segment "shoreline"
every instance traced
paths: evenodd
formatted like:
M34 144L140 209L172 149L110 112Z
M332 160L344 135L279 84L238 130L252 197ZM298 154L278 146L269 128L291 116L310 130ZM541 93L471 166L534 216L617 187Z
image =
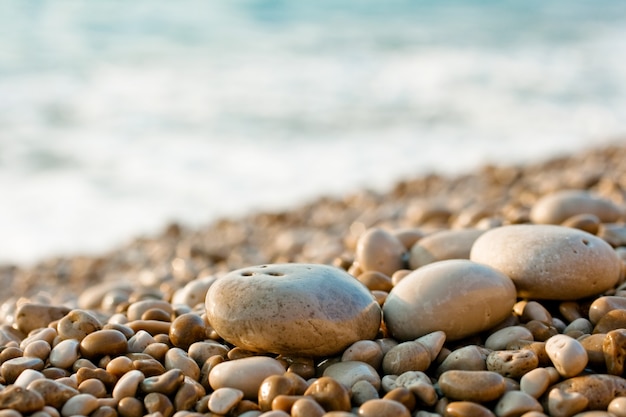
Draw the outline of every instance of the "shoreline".
M558 188L575 188L590 189L621 204L625 202L626 176L626 145L612 144L526 164L502 165L485 165L469 173L457 175L430 174L400 181L384 192L359 190L341 197L321 197L286 210L257 212L237 217L219 219L204 226L192 228L175 223L168 224L160 233L134 238L127 243L97 255L71 255L47 258L28 266L0 265L0 282L4 289L1 302L42 293L56 302L69 302L93 284L123 279L149 284L161 282L176 286L203 275L224 273L241 267L266 263L301 262L348 265L353 257L356 238L369 227L435 229L445 223L449 227L471 227L482 219L492 218L505 223L520 223L526 220L529 208L539 195Z

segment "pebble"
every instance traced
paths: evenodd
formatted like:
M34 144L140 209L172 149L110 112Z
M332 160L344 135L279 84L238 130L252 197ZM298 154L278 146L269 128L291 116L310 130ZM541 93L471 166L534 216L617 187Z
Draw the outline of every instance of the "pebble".
M410 417L410 412L404 405L395 401L384 399L374 399L360 406L358 410L358 417Z
M130 370L130 371L121 376L121 377L116 384L112 392L112 397L118 401L126 397L134 397L138 390L140 384L145 378L144 374L138 370Z
M216 332L227 341L241 348L258 352L269 352L294 356L324 356L338 353L356 341L374 339L380 326L381 318L380 307L366 287L353 277L340 269L324 265L294 264L276 264L246 268L234 271L219 279L208 289L206 301L206 311L209 322Z
M618 329L608 332L604 338L602 345L602 350L607 371L608 374L622 376L625 370L624 365L626 361L626 329Z
M626 310L626 297L612 296L602 296L594 300L590 306L588 314L590 322L595 325L609 312L615 310Z
M444 417L495 417L494 413L483 405L474 402L468 401L453 401L448 404L445 409Z
M323 375L334 379L349 389L358 381L365 381L369 383L377 389L379 389L381 385L381 379L375 368L366 363L358 361L346 361L332 364L324 370Z
M474 371L453 370L444 372L439 378L438 383L440 388L444 395L452 400L471 401L481 403L492 401L501 397L506 390L506 383L504 377L495 372L489 371Z
M16 357L3 362L0 368L0 373L3 379L8 383L13 383L20 375L24 370L31 369L39 371L43 370L45 364L41 359L33 357Z
M383 355L382 347L374 341L368 340L362 340L356 342L348 347L342 354L341 361L360 361L368 364L377 370L382 363Z
M327 412L336 411L349 411L351 408L350 395L349 390L332 378L328 377L321 377L312 382L311 384L304 393L305 396L310 396L322 406Z
M182 288L175 292L172 297L172 304L175 305L179 304L186 305L192 307L205 302L206 294L211 285L216 281L217 277L213 276L208 276L191 281Z
M626 396L626 379L618 376L602 374L587 375L579 376L567 379L554 385L551 389L558 389L566 393L578 393L587 399L589 409L598 410L605 410L613 399L617 397Z
M607 407L607 412L611 413L617 417L626 417L626 397L619 397L612 400Z
M407 388L420 402L429 406L433 406L437 402L438 397L429 377L425 373L418 371L407 371L398 376L392 375L385 375L383 378L383 387L388 392L398 388Z
M526 327L520 326L510 326L498 330L487 337L484 344L485 348L492 350L500 350L504 349L512 342L520 340L527 340L532 341L534 340L533 335Z
M272 409L272 403L275 398L280 395L300 395L305 391L298 392L296 385L291 379L283 375L270 375L264 379L259 388L258 393L258 403L261 411L268 411Z
M446 260L427 265L414 271L397 284L389 294L383 308L385 322L389 331L396 339L404 341L411 340L431 332L444 331L447 340L457 340L491 328L509 316L516 299L515 287L510 279L505 275L488 266L465 260Z
M26 303L19 305L15 314L15 323L18 329L25 334L28 334L34 330L47 327L49 323L60 319L71 310L64 306L55 306L46 304L32 303Z
M124 334L118 330L104 329L89 334L83 339L80 342L79 349L81 355L87 358L93 358L106 355L117 355L126 353L128 344L127 340Z
M545 368L538 368L531 370L522 376L520 380L520 390L537 399L538 398L545 393L548 388L554 381L551 380L550 372Z
M578 375L584 370L588 362L588 356L586 350L577 340L565 335L556 335L547 340L545 348L547 354L551 360L554 366L563 378L569 378Z
M61 415L64 417L76 416L79 415L86 416L93 412L99 405L97 398L90 394L77 394L66 401L61 410Z
M351 401L355 406L359 406L370 400L380 398L379 395L378 389L376 388L370 383L364 380L360 380L355 383L350 389L351 395Z
M562 389L554 388L550 390L548 397L548 406L547 408L551 416L559 417L560 416L571 416L586 409L590 401L583 395L577 392L564 392Z
M457 349L450 353L443 361L436 370L436 374L440 375L446 371L451 370L457 370L478 371L487 369L486 362L487 356L492 352L490 350L478 345L468 345Z
M232 388L228 388L220 388L214 391L211 395L208 403L208 407L210 411L217 414L226 415L230 410L234 408L236 404L243 399L244 393L240 390Z
M503 350L501 351L495 351L490 353L486 360L487 369L490 371L496 372L505 377L510 378L519 378L528 372L537 368L539 360L536 354L531 350Z
M38 393L16 385L11 385L0 390L0 409L11 409L24 414L32 413L40 410L45 406L44 398Z
M543 408L537 399L530 395L522 391L517 391L509 391L504 394L497 403L494 409L496 416L501 417L518 417L525 413L534 411L537 412L542 412Z
M386 374L398 375L408 371L424 371L429 368L431 361L431 355L429 351L421 342L412 341L401 343L391 348L383 357L382 366L383 372Z
M583 190L560 190L545 195L538 200L533 206L529 214L531 222L541 224L559 224L576 215L585 214L591 214L597 216L601 222L607 223L615 221L622 215L623 211L617 204L596 194Z
M355 255L355 260L362 271L378 271L388 276L392 276L394 272L404 268L406 249L402 243L397 237L383 229L379 228L370 228L358 239Z
M258 395L259 389L264 379L272 375L281 375L286 371L281 363L275 359L268 357L256 356L245 358L222 362L213 367L209 375L209 384L215 389L226 387L238 389L244 393L244 398L249 399L257 399Z
M56 380L48 379L40 379L32 381L27 387L27 390L31 392L36 392L42 396L46 405L48 405L56 409L60 409L67 400L72 397L79 394L78 390L65 384L61 383Z
M51 365L61 368L69 369L76 360L80 357L79 352L80 341L73 339L67 339L61 341L52 348L49 355L49 361Z
M291 408L291 417L321 417L325 415L325 411L315 400L308 398L304 397L296 400L293 404Z
M485 230L476 229L451 229L447 230L442 230L428 235L419 240L411 247L409 261L409 265L412 270L434 262L451 259L469 259L470 250L474 242Z
M89 334L102 328L102 323L92 314L87 311L78 309L74 309L61 318L56 326L58 334L61 339L74 339L80 341Z
M586 232L561 226L549 225L527 225L503 226L487 231L476 240L470 255L470 260L488 265L502 272L512 279L517 289L518 296L524 298L558 300L574 300L598 294L610 289L618 282L621 271L621 261L611 246L603 240Z
M187 350L191 344L207 339L207 324L198 314L192 313L187 313L179 316L172 322L169 332L169 337L172 344L176 347Z

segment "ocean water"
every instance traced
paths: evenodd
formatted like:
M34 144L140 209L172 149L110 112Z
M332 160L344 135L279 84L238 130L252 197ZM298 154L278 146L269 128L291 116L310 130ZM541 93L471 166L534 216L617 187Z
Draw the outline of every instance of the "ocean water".
M303 2L234 0L228 2L145 0L132 1L8 0L0 3L0 262L30 263L52 255L103 252L136 236L157 233L170 221L199 226L222 216L238 216L252 211L287 208L322 195L340 195L361 188L384 190L399 179L434 172L449 174L464 172L485 163L525 162L622 140L626 132L626 5L622 0L586 1L380 1L367 0Z

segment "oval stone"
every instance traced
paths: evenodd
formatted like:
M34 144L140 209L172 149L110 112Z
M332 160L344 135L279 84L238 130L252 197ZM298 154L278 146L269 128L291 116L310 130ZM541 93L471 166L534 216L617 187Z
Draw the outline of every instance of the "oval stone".
M407 250L397 237L383 229L377 228L370 228L358 239L355 257L357 263L363 271L378 271L390 276L395 272L404 267L404 256Z
M525 298L562 300L574 300L601 293L613 287L620 277L621 261L611 246L602 239L583 231L555 225L527 225L504 226L487 231L477 239L472 248L470 255L470 260L491 266L510 277L515 284L519 296Z
M489 329L509 316L516 301L516 291L512 281L505 275L491 267L466 260L446 260L427 265L412 272L396 285L389 294L383 308L386 326L393 336L400 341L412 340L431 332L440 331L445 332L447 340L458 340L485 330Z
M369 290L355 278L340 269L324 265L308 264L275 264L250 267L234 271L217 280L208 290L206 300L207 317L212 327L224 340L246 350L257 352L267 352L295 356L322 356L336 354L357 341L375 338L381 323L381 309Z
M437 261L452 259L468 259L473 242L485 231L478 229L448 229L435 232L421 239L413 245L410 251L409 264L412 270Z
M595 215L603 222L612 222L617 220L622 215L622 211L619 206L611 201L586 191L582 190L561 190L546 195L540 198L533 206L529 214L531 222L542 224L559 224L575 215L584 214L591 214Z
M214 366L209 373L209 380L210 386L214 389L229 387L240 390L244 393L244 397L248 399L257 399L260 387L266 378L273 375L281 375L285 373L285 369L281 363L273 358L261 356L255 356L246 358L222 362Z

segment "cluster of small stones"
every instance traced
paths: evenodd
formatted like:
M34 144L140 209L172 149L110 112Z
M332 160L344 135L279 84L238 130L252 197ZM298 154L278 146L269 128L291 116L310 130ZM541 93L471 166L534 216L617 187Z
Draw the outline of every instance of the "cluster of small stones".
M340 199L324 199L289 212L251 215L242 219L221 221L204 229L190 231L174 224L156 239L140 239L106 256L53 259L30 268L1 267L0 346L0 416L182 417L187 416L297 417L402 416L428 417L459 416L537 417L542 416L626 416L626 214L626 147L613 147L524 167L486 167L475 174L452 179L435 176L403 182L388 194L363 192ZM338 286L315 293L316 284L300 295L290 283L309 276L326 276ZM262 293L268 274L288 287ZM325 333L324 319L330 327L348 322L345 334ZM305 313L311 319L291 327L287 318ZM238 277L248 277L252 285L226 286ZM299 341L321 336L314 346L303 348ZM246 287L264 302L247 301ZM281 336L266 336L278 324ZM262 320L264 314L284 321Z

